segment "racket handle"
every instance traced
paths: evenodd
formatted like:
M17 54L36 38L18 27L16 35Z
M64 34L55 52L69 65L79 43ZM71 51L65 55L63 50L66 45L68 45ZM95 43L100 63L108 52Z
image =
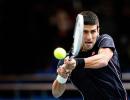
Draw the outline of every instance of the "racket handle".
M70 61L73 57L73 56L72 52L69 52L69 59Z
M69 58L70 60L73 56L72 51L74 49L71 48L69 52Z
M69 58L73 57L72 56L72 52L69 52Z

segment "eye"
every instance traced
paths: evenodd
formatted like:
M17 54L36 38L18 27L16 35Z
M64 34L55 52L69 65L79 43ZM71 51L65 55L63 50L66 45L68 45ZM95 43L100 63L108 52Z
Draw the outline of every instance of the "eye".
M96 31L97 30L92 30L91 32L93 35Z
M84 34L88 34L89 32L86 30L84 30Z
M84 30L84 33L88 33L88 31L86 30Z

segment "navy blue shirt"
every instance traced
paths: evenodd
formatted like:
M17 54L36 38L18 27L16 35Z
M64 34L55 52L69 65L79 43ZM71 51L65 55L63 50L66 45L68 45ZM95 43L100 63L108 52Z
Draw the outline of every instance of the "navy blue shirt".
M113 52L113 56L108 63L108 65L103 67L103 68L94 69L81 67L76 67L72 72L70 76L70 78L71 82L75 85L82 95L84 99L85 100L126 100L126 92L124 88L123 87L121 79L121 74L120 67L118 59L118 55L112 37L107 34L102 34L104 35L99 36L96 42L96 43L92 49L86 52L79 52L77 58L84 58L92 56L98 53L100 47L101 48L110 48Z

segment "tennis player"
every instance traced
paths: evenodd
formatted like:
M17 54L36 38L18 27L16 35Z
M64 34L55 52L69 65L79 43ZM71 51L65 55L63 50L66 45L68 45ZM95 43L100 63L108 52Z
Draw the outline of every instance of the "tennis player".
M61 96L64 93L65 89L65 85L68 79L75 85L82 95L83 96L83 100L127 100L127 95L126 91L123 86L121 79L121 74L118 56L113 39L110 35L106 34L99 35L99 20L97 16L94 12L90 11L83 11L79 14L82 14L84 18L84 25L83 42L79 53L76 57L69 60L69 57L67 57L63 60L59 61L57 72L58 74L52 85L52 94L57 98Z

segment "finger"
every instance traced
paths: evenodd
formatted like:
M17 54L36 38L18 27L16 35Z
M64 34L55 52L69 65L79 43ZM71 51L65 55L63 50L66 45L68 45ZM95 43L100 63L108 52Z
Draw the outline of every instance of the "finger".
M62 73L60 72L60 68L58 68L57 71L58 74Z
M73 59L69 59L67 62L68 65L72 65L73 61Z
M61 67L59 71L64 74L66 73L66 71L65 67Z
M71 61L73 58L74 57L69 57L69 61Z
M57 69L57 74L59 71L59 69Z
M65 65L68 61L69 59L69 56L67 56L64 60Z

